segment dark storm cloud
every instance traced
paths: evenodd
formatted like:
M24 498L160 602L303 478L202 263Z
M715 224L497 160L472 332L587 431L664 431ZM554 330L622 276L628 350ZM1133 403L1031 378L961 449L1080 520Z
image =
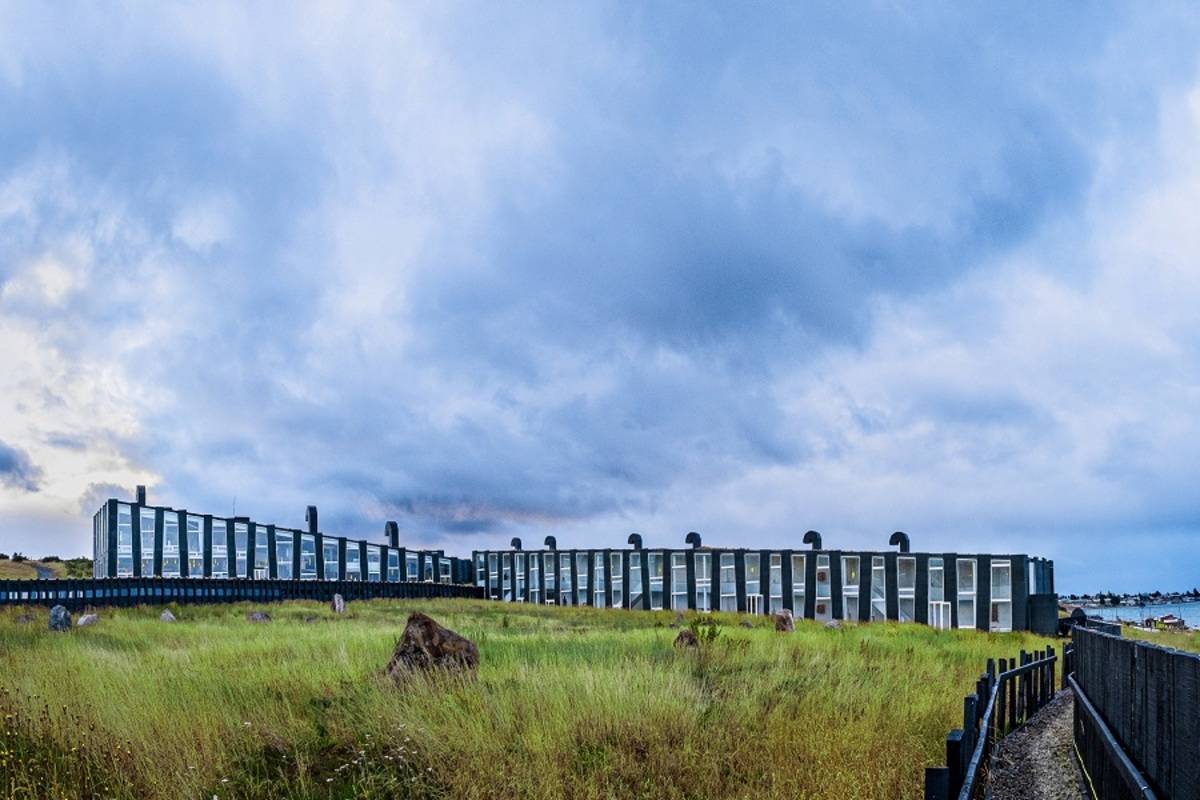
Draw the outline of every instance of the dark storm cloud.
M161 478L157 496L178 506L296 521L316 501L326 527L375 535L388 515L427 541L467 536L490 542L516 532L689 511L752 472L793 474L790 484L749 487L742 519L816 483L806 468L849 473L835 500L846 510L904 506L905 479L918 471L936 485L957 468L976 486L1065 437L1063 416L1048 399L1062 388L989 381L987 361L964 356L908 377L880 355L879 309L922 305L946 329L985 327L981 308L926 299L988 274L1018 252L1047 274L1093 268L1027 256L1044 239L1081 224L1109 153L1138 153L1157 136L1161 96L1195 79L1194 25L1168 8L1088 15L1057 8L795 6L756 8L659 4L404 10L382 7L323 21L240 9L217 27L180 12L81 15L61 29L42 20L14 25L0 88L0 167L15 199L0 216L0 281L44 258L82 261L80 285L49 302L40 290L4 297L0 314L38 327L53 352L111 366L128 382L119 400L137 421L113 436L125 458ZM1000 508L959 515L983 529L1013 521ZM1137 430L1114 445L1114 466L1127 449L1163 447ZM841 374L862 357L881 375L879 387ZM1033 508L1029 519L1070 523L1071 512ZM1130 479L1146 486L1158 477L1151 457Z
M37 492L43 476L43 470L32 462L26 452L0 441L0 484L29 492Z

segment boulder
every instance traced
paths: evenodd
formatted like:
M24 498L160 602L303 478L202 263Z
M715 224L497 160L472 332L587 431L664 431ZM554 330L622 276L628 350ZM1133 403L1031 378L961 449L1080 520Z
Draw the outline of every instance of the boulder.
M64 607L60 605L56 605L50 610L49 625L49 630L59 632L69 632L72 626L72 621L70 612Z
M739 626L745 628L754 628L754 623L750 620L744 619L739 622Z
M794 632L795 628L793 615L790 610L785 609L772 615L777 632L786 633Z
M173 613L169 609L165 609L159 617L160 621L169 623L173 623L177 621L177 619Z
M314 623L319 622L320 618L315 615L306 615L303 620L305 624L310 624Z
M679 631L673 643L676 648L699 648L699 642L694 632L688 628L684 628Z
M442 626L425 614L418 612L409 615L404 632L387 667L387 674L396 680L415 670L441 669L454 672L475 670L479 663L479 654L476 645L466 638Z
M824 626L826 629L833 630L838 630L842 628L842 623L838 620L831 620L826 622Z
M255 623L264 623L272 621L270 615L265 612L259 611L248 612L246 619L250 622Z
M336 614L341 614L345 613L346 607L345 601L342 595L339 592L338 594L334 594L331 603L331 611Z
M82 627L94 625L99 622L99 617L95 614L85 614L78 619L77 626Z

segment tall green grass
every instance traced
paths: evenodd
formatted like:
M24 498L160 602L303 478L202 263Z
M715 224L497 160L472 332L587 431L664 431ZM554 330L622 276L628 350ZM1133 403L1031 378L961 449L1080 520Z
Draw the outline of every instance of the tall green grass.
M848 625L839 631L801 620L794 634L778 634L761 619L753 630L738 626L736 617L717 614L721 634L698 652L674 649L673 613L515 606L474 600L352 603L349 614L337 618L317 604L296 602L271 607L272 624L249 624L246 605L174 607L180 623L158 622L159 609L104 611L100 624L63 635L47 632L43 611L34 625L16 623L17 609L0 610L0 798L481 798L920 798L924 767L942 762L946 730L960 723L962 701L987 659L1047 644L1023 633L998 635L893 624ZM416 677L398 686L381 675L408 613L422 610L478 643L482 662L476 680Z

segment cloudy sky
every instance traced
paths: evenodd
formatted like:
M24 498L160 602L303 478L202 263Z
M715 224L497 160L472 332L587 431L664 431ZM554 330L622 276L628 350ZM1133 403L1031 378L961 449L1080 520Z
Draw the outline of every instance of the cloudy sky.
M831 547L884 548L892 530L908 530L917 550L1031 552L1056 559L1059 590L1180 588L1200 581L1200 15L1189 5L1070 6L969 4L409 4L295 8L266 4L35 5L0 2L0 550L72 555L90 548L90 516L106 496L128 496L140 482L163 504L297 525L314 502L327 531L376 537L395 518L409 543L461 553L523 535L528 547L553 532L562 544L616 545L638 530L649 544L679 544L690 529L712 544L790 545L814 527Z

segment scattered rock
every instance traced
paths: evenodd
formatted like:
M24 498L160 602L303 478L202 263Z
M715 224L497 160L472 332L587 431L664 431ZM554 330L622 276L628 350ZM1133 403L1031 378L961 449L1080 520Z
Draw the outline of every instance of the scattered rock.
M418 612L410 615L403 634L387 667L387 674L394 679L400 679L413 670L443 669L453 671L475 670L479 663L479 654L476 645L466 638L442 626L425 614Z
M63 632L69 632L72 626L72 621L70 613L66 608L60 605L56 605L50 610L49 627L50 631Z
M308 624L315 623L319 621L319 617L315 615L306 615L303 621Z
M833 630L837 630L842 628L842 623L838 620L831 620L826 622L824 626L826 629Z
M687 628L680 630L674 641L674 646L678 648L699 648L699 642L694 632Z
M684 625L685 621L685 616L682 611L677 612L673 621L669 627L678 628Z
M255 611L248 613L246 618L249 622L258 623L264 623L272 621L270 615L265 612L259 611Z
M169 623L173 623L177 621L177 619L169 609L165 609L159 617L160 621Z
M739 622L739 626L745 628L751 628L755 627L753 621L746 619L744 619Z
M345 613L346 607L345 601L342 595L339 592L338 594L334 594L331 603L331 611L336 614L341 614Z
M99 622L99 617L95 614L85 614L80 617L76 625L80 627L95 625Z
M785 609L772 615L777 632L786 633L794 632L795 628L793 615L790 610Z

